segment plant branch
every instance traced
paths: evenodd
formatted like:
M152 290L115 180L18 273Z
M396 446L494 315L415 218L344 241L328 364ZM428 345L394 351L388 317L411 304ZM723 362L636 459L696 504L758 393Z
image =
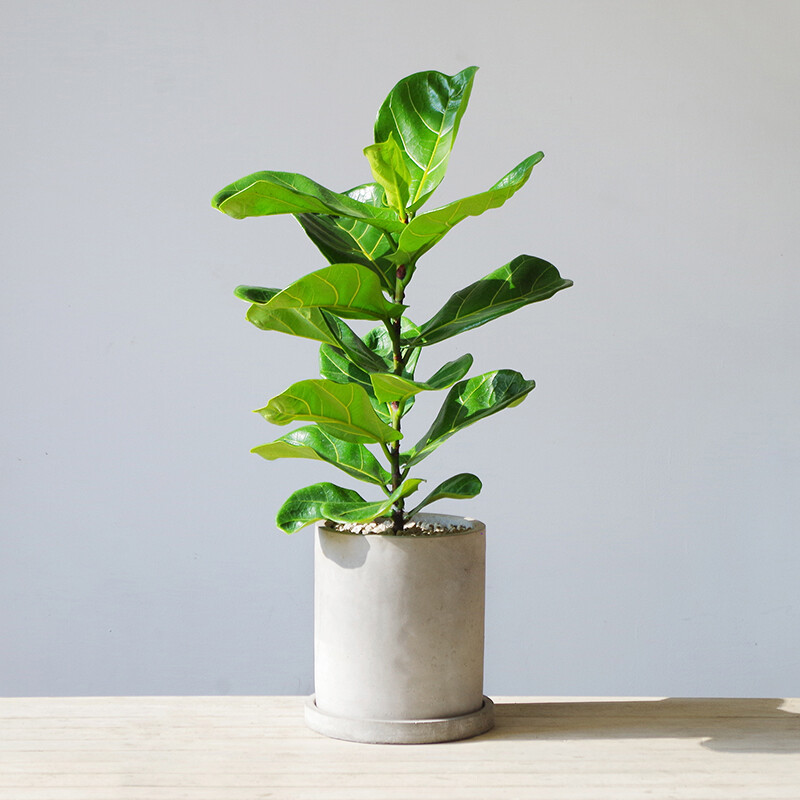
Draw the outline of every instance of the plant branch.
M393 374L402 375L404 367L404 359L402 349L402 315L392 320L390 331L393 350ZM400 441L395 441L390 446L390 457L392 480L392 490L396 491L401 485L403 478L400 462ZM396 536L402 532L405 520L404 509L404 499L400 498L392 507L392 531ZM395 294L394 299L397 304L403 304L405 287L403 281L406 275L406 265L399 265L396 271ZM392 416L392 427L400 433L401 427L401 410L398 402L394 402L390 404Z

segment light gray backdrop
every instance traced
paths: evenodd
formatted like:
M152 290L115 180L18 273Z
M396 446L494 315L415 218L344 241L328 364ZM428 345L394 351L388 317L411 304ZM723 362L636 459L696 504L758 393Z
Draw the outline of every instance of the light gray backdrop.
M794 695L800 694L799 379L800 4L788 2L335 2L70 2L3 2L0 57L2 88L2 446L0 695L306 693L312 691L311 532L286 537L272 523L277 505L298 486L338 476L310 462L265 463L247 450L282 433L250 412L293 381L316 374L315 345L254 329L231 291L238 282L281 286L323 264L292 218L235 221L210 209L210 196L227 183L261 168L299 171L339 191L371 178L361 148L370 143L374 114L394 82L413 71L481 66L439 202L484 189L538 148L548 155L508 207L462 223L420 266L409 298L422 321L454 291L524 252L552 260L576 287L429 352L421 374L470 349L479 371L512 366L539 383L525 404L465 431L425 463L430 482L467 469L485 480L481 498L439 509L481 517L490 531L486 691L497 694Z

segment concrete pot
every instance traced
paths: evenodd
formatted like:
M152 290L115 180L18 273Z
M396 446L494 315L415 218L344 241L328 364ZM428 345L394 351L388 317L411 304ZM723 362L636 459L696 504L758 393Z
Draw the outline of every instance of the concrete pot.
M493 724L493 705L483 694L485 527L478 521L436 514L420 514L423 519L445 525L468 524L469 530L450 534L412 537L339 533L318 523L315 550L315 693L306 704L306 721L310 728L335 738L374 743L423 743L467 738L489 730Z

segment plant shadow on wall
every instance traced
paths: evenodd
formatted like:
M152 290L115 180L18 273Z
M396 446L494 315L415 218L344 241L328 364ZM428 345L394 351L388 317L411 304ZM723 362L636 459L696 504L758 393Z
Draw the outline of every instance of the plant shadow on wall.
M721 752L793 754L800 753L800 703L778 699L694 699L667 698L659 700L602 701L530 703L496 703L496 728L482 738L556 740L605 739L670 739L681 738L700 739L702 747Z

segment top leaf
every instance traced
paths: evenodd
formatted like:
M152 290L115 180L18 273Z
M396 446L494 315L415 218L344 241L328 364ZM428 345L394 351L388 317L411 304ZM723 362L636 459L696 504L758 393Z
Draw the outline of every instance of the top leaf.
M364 148L364 153L368 160L376 182L383 187L388 205L397 211L402 220L406 220L406 205L408 205L410 173L405 163L403 152L391 134L385 142L374 144Z
M403 79L392 90L379 110L375 125L375 143L383 143L393 135L403 152L405 162L410 174L408 210L413 211L419 208L442 181L462 117L466 109L477 67L469 67L453 76L448 76L436 71L419 72Z
M287 172L263 171L245 177L222 189L212 199L212 206L234 218L241 219L246 217L285 214L321 213L348 217L365 221L383 230L399 232L404 226L389 208L379 208L358 201L347 195L334 192L302 175Z
M542 160L544 154L540 151L525 159L485 192L463 198L416 217L405 227L399 237L397 252L392 256L396 263L401 264L413 265L419 257L441 240L456 224L470 216L479 216L489 209L500 207L526 183L534 166Z

